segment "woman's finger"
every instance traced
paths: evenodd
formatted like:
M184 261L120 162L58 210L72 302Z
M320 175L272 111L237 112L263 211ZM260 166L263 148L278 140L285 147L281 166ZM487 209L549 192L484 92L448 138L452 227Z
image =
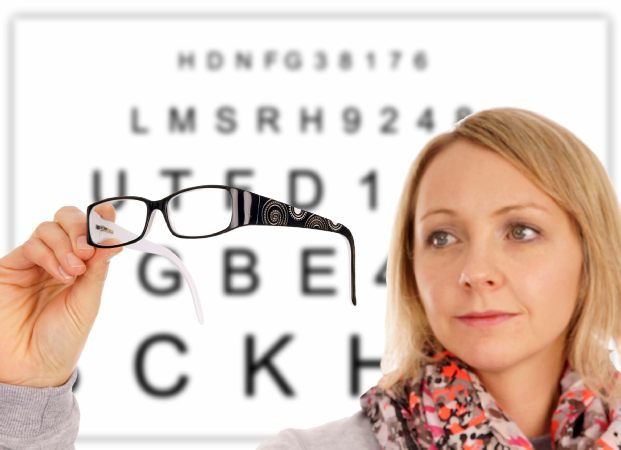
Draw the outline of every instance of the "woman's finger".
M53 277L66 285L74 281L74 277L64 271L54 252L40 239L37 237L33 236L16 250L21 250L21 255L17 255L17 260L26 260L30 261L35 265L42 267L45 270Z
M83 273L86 267L82 260L74 253L70 239L66 232L62 229L58 223L54 222L43 222L37 228L32 236L39 239L49 248L53 251L56 257L65 273L75 276Z
M74 206L66 206L59 209L54 216L54 221L59 224L69 237L72 246L73 252L83 260L87 260L93 256L95 252L95 248L89 245L86 240L87 226L86 214Z

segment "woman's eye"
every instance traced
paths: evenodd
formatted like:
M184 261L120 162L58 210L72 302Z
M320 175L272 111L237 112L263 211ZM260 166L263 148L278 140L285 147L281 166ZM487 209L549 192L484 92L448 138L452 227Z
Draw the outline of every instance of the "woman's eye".
M444 231L435 231L430 234L427 240L427 244L432 246L435 247L440 248L444 247L443 242L444 244L448 236L452 236L448 232ZM440 245L436 245L436 241L440 241Z
M511 232L512 236L516 238L516 240L521 241L526 241L534 239L539 233L538 231L533 228L523 224L517 223L515 224L511 224L512 229ZM533 232L534 233L530 233L534 236L532 239L521 239L523 238L525 234L528 235L528 233L525 233L524 230L529 230ZM516 230L519 230L519 232L515 233Z

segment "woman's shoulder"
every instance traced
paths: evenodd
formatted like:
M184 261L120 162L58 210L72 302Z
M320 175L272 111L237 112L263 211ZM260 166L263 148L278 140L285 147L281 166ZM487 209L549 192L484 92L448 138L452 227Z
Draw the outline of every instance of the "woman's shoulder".
M341 450L348 450L353 448L363 450L379 450L380 446L372 430L370 420L362 411L358 412L348 417L329 422L316 427L305 429L288 428L281 431L274 437L260 444L257 450L273 450L296 449L313 450L318 449Z

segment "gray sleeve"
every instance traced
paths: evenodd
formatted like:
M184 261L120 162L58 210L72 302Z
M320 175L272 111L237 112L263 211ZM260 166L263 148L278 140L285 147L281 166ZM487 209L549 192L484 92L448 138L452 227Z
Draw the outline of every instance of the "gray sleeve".
M275 436L261 443L257 449L258 450L286 450L290 449L295 450L306 450L306 447L302 445L298 439L297 439L295 431L292 429L286 429L281 431Z
M372 429L370 421L361 410L353 415L312 428L304 429L288 428L281 431L274 437L260 444L257 450L283 450L287 449L302 450L380 450L380 446Z
M11 385L0 383L0 449L55 449L59 450L74 449L74 443L78 433L80 413L77 402L72 390L73 385L77 377L77 370L74 370L70 378L64 385L56 387L40 388Z

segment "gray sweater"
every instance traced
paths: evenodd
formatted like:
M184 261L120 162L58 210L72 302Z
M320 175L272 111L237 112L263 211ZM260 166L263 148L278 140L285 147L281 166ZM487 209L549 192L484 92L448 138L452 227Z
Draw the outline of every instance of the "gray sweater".
M0 449L73 449L78 432L80 414L77 402L72 391L72 387L77 377L77 370L72 375L64 385L58 387L38 388L8 385L0 383Z
M15 386L0 383L0 449L73 449L78 432L80 414L77 402L71 389L78 375L75 370L69 380L63 386L48 388L38 388ZM318 450L322 449L335 450L381 450L371 428L370 422L361 410L351 416L308 429L286 429L259 445L258 450ZM531 439L536 450L552 450L549 434Z

